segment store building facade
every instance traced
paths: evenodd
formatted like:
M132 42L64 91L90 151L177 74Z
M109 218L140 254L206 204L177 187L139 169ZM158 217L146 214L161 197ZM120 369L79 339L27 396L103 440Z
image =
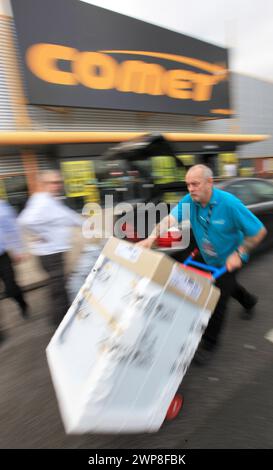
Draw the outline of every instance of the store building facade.
M42 1L38 0L12 0L11 4L7 1L1 0L0 21L1 44L0 49L0 194L6 196L20 209L27 195L35 190L37 171L48 168L61 168L70 189L69 197L95 197L94 187L98 182L96 168L99 157L113 144L149 133L163 134L171 142L176 153L187 166L201 161L211 166L218 177L226 177L238 174L257 174L267 176L272 173L272 139L264 135L273 135L273 100L268 99L273 93L273 86L261 81L228 72L228 50L75 0ZM166 164L168 177L177 170L169 161L161 158L156 170L166 176Z

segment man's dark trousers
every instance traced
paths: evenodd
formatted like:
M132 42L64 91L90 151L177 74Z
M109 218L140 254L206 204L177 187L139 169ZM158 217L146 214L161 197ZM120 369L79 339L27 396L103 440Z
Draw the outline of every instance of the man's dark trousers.
M66 288L66 283L64 271L64 264L63 253L56 253L39 257L43 268L47 273L49 277L49 286L52 304L51 307L50 317L50 321L54 326L58 326L61 321L66 313L69 307L69 303Z
M230 297L234 298L246 309L252 306L253 299L252 295L242 286L238 283L236 278L237 272L233 271L234 272L227 272L216 281L215 285L220 289L221 293L218 303L210 319L207 327L203 336L204 344L208 349L212 348L217 345L220 334L224 325L227 308Z
M5 287L5 291L7 296L14 299L19 305L22 311L26 308L26 303L24 299L23 293L21 289L18 285L15 279L15 275L11 259L7 252L0 255L0 278L3 282Z

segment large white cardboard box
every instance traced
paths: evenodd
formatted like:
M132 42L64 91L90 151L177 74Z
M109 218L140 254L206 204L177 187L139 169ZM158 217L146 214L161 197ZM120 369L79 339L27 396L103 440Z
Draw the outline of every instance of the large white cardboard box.
M71 433L102 432L107 433L156 432L163 422L170 403L190 363L219 296L219 290L199 274L182 267L164 254L145 249L111 237L106 244L95 265L51 340L46 350L50 370L66 432Z

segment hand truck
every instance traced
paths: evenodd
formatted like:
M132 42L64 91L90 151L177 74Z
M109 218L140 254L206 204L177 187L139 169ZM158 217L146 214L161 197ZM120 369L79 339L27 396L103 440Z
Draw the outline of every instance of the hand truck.
M190 270L196 272L204 277L210 279L212 283L221 276L227 272L226 266L218 268L214 266L207 265L203 263L195 261L194 259L199 253L199 249L194 249L192 253L186 259L182 265L183 267L186 266ZM166 415L165 420L169 421L175 419L178 415L182 408L184 403L184 398L182 394L176 393L169 407Z

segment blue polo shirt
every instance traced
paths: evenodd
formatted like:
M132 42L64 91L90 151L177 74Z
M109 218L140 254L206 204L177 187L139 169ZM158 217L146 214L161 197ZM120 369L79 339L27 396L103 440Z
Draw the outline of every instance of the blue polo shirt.
M240 200L228 192L213 187L211 199L205 207L202 207L200 203L193 201L189 194L182 198L176 206L172 209L171 213L180 223L182 220L182 204L186 203L190 204L190 220L191 226L197 245L204 260L207 264L215 266L221 266L225 265L226 260L230 254L234 252L242 242L245 237L251 237L257 235L263 226L260 220L250 211L246 207Z

